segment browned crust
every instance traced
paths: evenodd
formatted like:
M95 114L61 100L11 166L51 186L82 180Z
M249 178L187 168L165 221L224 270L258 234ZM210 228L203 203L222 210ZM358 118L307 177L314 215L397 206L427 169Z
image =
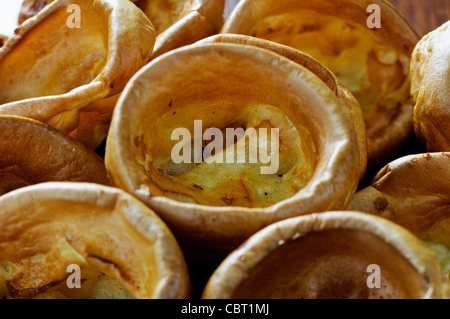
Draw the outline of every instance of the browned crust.
M447 22L437 29L426 35L417 45L412 56L411 67L411 84L412 82L411 94L415 103L414 112L414 126L416 135L426 146L428 150L432 152L445 151L450 151L450 91L449 87L450 69L450 22Z
M449 245L450 239L446 233L439 225L444 225L450 216L449 204L450 200L450 153L428 153L403 157L392 162L378 172L371 185L357 192L348 209L357 210L387 218L407 228L423 239L440 242Z

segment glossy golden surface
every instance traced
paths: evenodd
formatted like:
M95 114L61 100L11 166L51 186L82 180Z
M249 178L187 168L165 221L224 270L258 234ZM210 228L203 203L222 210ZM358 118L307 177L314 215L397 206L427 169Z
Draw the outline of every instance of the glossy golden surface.
M110 185L103 159L93 152L87 149L80 143L59 131L36 121L25 118L13 116L0 116L0 195L21 187L43 182L56 181L89 182Z
M414 112L414 126L417 137L425 144L428 150L432 152L443 151L450 151L450 22L447 22L437 29L428 34L419 42L414 51L411 64L411 84L412 82L411 94L415 103Z

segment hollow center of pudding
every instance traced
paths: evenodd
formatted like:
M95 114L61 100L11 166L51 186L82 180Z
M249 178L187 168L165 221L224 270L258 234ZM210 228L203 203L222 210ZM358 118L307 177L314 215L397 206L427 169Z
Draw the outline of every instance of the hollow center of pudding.
M55 95L66 93L80 86L91 82L103 69L106 63L108 47L108 36L107 23L103 14L94 7L81 7L81 28L70 28L66 25L70 15L63 6L32 29L0 60L0 104L36 97Z
M168 197L181 201L213 206L266 207L293 196L305 186L313 174L316 156L313 142L309 132L304 126L291 122L286 114L280 109L270 105L248 104L237 109L229 110L225 107L198 106L196 109L185 107L173 112L168 112L158 119L152 149L153 159L147 158L144 164L151 179ZM170 134L179 128L185 129L191 134L186 138L173 141ZM187 161L179 163L172 155L189 153ZM212 129L217 133L213 137L210 133ZM212 148L213 143L221 148ZM201 128L197 125L201 119Z
M235 291L231 298L249 298L264 299L268 298L291 299L356 299L379 298L383 299L392 298L419 298L424 294L425 284L417 270L393 247L377 236L360 230L328 230L312 233L289 242L280 246L261 261L251 272L249 276ZM373 270L369 265L379 265L379 270Z
M330 69L351 91L361 104L366 120L381 110L395 109L397 105L408 97L409 89L405 84L407 77L408 59L404 57L394 48L387 45L376 38L373 31L366 27L340 18L318 13L312 10L301 10L267 17L257 22L250 30L250 35L262 38L293 47L313 56ZM376 122L371 125L377 126Z

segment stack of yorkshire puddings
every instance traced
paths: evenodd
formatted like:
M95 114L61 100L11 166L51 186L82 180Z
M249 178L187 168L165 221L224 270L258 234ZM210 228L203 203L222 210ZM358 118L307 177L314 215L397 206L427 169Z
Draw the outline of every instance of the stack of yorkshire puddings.
M0 43L0 298L196 298L193 288L206 298L450 298L450 21L421 39L407 21L387 0L241 0L224 22L225 0L25 0L15 34ZM206 283L198 281L187 268L185 258L197 267L215 262L218 267ZM411 155L407 150L416 143L429 153Z

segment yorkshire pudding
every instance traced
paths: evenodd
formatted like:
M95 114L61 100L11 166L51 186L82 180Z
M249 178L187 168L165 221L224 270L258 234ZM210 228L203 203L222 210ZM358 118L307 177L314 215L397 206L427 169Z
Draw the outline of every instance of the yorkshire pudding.
M209 37L196 43L198 45L209 43L232 43L253 46L268 50L281 55L303 66L320 78L335 94L341 102L343 106L347 107L352 119L353 124L357 135L357 141L360 152L361 179L363 177L367 166L367 139L364 120L360 105L353 95L331 71L312 57L300 51L284 45L258 38L243 35L233 34L221 34Z
M147 17L128 0L57 0L47 6L36 16L24 22L14 33L0 50L0 114L17 115L35 119L68 133L90 148L94 148L99 145L106 135L113 109L119 94L132 75L144 65L150 57L155 39L155 32ZM81 24L78 29L71 16L77 14L77 10L67 12L70 5L79 5Z
M398 147L413 135L412 106L409 96L410 85L409 78L409 66L411 53L419 38L417 34L404 18L388 1L380 0L302 0L241 0L226 22L221 32L251 35L294 47L316 58L331 70L352 92L360 103L365 117L367 129L369 166L372 167L392 157ZM378 29L369 29L367 22L368 16L367 7L374 4L381 8L382 27Z
M187 270L182 254L172 234L162 221L146 206L131 196L117 189L86 183L46 183L20 189L0 197L0 296L10 298L187 298L189 289ZM70 273L67 269L69 265L77 265L81 268L80 277L81 288L70 289L68 284Z
M446 298L446 286L443 282L439 264L434 254L424 246L420 240L403 228L382 218L354 212L328 212L292 218L271 225L255 234L225 259L210 279L203 293L203 298L226 299L232 298L245 299L356 299Z
M428 153L426 154L412 155L401 158L389 164L379 172L370 186L357 192L349 208L353 210L357 210L382 216L410 230L425 242L429 248L436 252L442 264L446 278L450 273L450 153Z
M113 184L135 195L157 212L184 242L210 250L211 255L228 252L256 231L273 222L297 215L346 207L354 193L362 172L360 147L351 111L329 86L320 78L303 66L273 52L253 46L223 43L193 45L175 50L153 61L145 67L129 82L116 107L106 145L106 165ZM214 138L222 149L210 149L211 143L204 145L211 131L215 131ZM172 156L178 154L181 143L188 160L180 162ZM180 128L187 136L179 143L174 136ZM319 64L311 59L310 63L320 70ZM250 162L253 153L258 153L255 162ZM230 129L230 138L225 136Z
M425 36L418 44L415 49L412 57L411 66L411 94L415 103L414 112L414 124L415 132L418 137L426 146L428 150L433 152L442 151L450 151L450 21Z
M15 116L0 116L0 195L24 186L50 181L92 182L106 185L110 185L103 159L93 152L87 149L80 143L59 131L34 120Z
M442 282L442 276L436 256L424 246L422 242L406 230L384 219L366 214L351 212L327 212L288 219L271 225L252 236L240 247L226 258L211 277L203 293L203 298L270 299L352 299L441 298L446 297L446 287Z
M205 37L218 33L223 23L224 0L131 0L146 14L155 28L157 36L156 42L152 56L154 58L164 53L176 48L193 43ZM46 5L55 0L25 0L22 6L19 21L21 23L30 17L35 15Z

